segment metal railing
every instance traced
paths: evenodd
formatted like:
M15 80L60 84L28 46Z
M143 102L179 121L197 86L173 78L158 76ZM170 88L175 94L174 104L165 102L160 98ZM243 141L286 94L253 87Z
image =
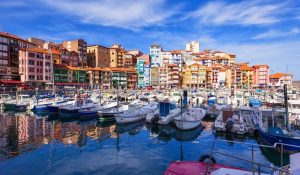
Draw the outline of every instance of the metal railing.
M244 161L252 164L252 171L253 175L257 174L260 175L261 173L261 167L269 168L271 171L276 172L276 170L280 174L288 175L292 175L292 173L288 170L287 166L283 167L283 146L289 146L297 148L300 148L300 146L293 145L281 143L276 143L272 146L266 145L256 144L246 143L242 142L225 140L219 139L214 139L214 141L211 149L210 154L208 165L206 169L205 175L207 175L210 171L211 166L212 162L212 158L213 154L218 154L229 157ZM269 165L267 165L260 163L254 161L254 147L274 148L278 148L279 145L280 147L280 162L281 168L274 167ZM235 143L240 144L247 145L251 146L251 160L249 160L239 157L216 151L214 151L214 149L216 142L220 141L219 142ZM258 171L255 170L255 166L257 166L258 167Z

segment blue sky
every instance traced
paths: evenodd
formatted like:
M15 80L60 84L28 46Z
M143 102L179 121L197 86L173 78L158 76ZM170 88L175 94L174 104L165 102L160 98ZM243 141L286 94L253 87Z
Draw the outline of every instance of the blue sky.
M165 50L176 49L184 49L186 41L196 40L200 42L200 50L206 49L219 50L237 54L238 61L242 62L246 61L255 64L269 64L272 72L285 72L288 66L288 72L294 74L294 79L300 80L300 2L296 0L247 0L243 1L229 0L204 1L196 0L102 0L95 1L87 0L0 0L0 30L15 34L25 38L32 36L56 42L79 38L83 38L90 44L97 44L108 46L114 43L120 43L127 49L139 49L146 53L149 53L149 45L153 43L160 43Z

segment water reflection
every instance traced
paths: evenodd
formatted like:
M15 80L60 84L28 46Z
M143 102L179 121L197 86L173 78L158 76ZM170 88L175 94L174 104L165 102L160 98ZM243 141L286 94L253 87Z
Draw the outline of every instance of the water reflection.
M59 121L58 115L36 116L31 113L5 113L0 115L0 169L6 174L19 174L24 171L22 174L52 174L47 172L42 172L46 169L53 174L99 174L100 171L103 174L162 174L171 161L180 160L197 160L201 155L209 153L214 139L217 138L252 143L256 143L256 140L250 137L237 137L234 135L213 134L212 129L213 122L209 121L203 123L203 125L193 130L187 131L178 130L174 125L160 126L147 124L143 121L126 125L117 125L112 121L102 121L98 120L82 121ZM251 150L249 146L241 145L229 142L221 142L216 145L217 150L225 153L245 156L251 159ZM268 159L273 160L268 156L273 154L257 148L255 150L256 160L261 160L265 163L269 163ZM235 161L221 156L216 158L218 162L245 168L245 163ZM72 162L72 166L81 167L71 170L69 162ZM9 159L16 156L19 158ZM274 160L278 160L278 156ZM251 164L247 167L251 168Z
M42 145L47 144L53 141L58 141L66 145L76 145L79 147L85 146L87 143L87 139L97 140L99 142L106 139L111 138L116 138L115 127L115 123L110 123L98 122L98 120L87 121L85 122L71 121L65 122L57 121L55 115L50 115L48 119L48 117L37 117L29 113L2 113L0 116L0 160L2 161L35 149Z

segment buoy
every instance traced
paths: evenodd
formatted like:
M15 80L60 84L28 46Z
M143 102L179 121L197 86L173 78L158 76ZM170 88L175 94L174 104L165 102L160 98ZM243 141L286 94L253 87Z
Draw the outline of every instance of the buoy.
M211 155L205 154L203 155L199 158L199 162L204 162L207 158L208 162L210 159L212 163L216 164L216 162L215 158L210 156Z

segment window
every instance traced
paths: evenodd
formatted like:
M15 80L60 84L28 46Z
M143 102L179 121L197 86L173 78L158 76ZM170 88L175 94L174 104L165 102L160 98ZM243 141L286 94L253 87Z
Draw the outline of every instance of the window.
M29 79L32 80L36 79L35 78L35 76L33 75L29 75Z
M0 65L4 66L8 66L8 60L0 60Z
M35 68L31 68L30 66L29 71L29 72L33 72L31 73L35 72Z
M35 57L35 53L29 53L28 56L34 58Z
M35 65L35 61L31 60L29 60L29 65Z

